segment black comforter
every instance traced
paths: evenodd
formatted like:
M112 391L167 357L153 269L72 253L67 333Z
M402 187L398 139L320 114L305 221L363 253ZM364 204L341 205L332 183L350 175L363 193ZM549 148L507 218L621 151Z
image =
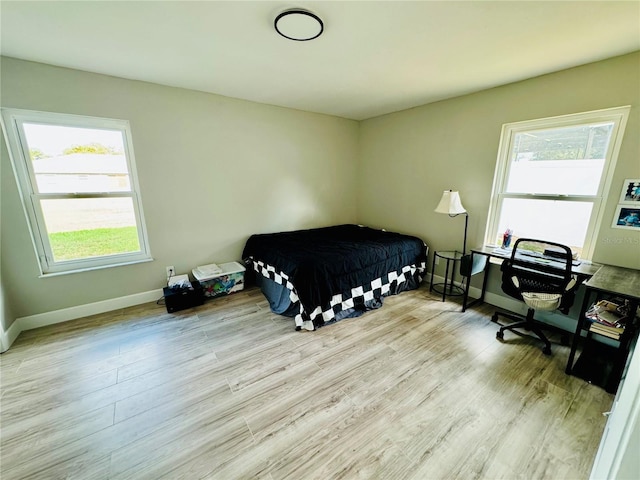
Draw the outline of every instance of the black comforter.
M300 301L305 311L310 312L316 307L328 304L334 295L349 292L356 286L366 285L375 279L382 278L390 272L395 272L408 265L420 265L426 263L426 247L422 241L416 237L354 225L341 225L314 229L270 234L252 235L247 241L243 254L243 259L256 259L274 267L277 271L285 273L296 289Z

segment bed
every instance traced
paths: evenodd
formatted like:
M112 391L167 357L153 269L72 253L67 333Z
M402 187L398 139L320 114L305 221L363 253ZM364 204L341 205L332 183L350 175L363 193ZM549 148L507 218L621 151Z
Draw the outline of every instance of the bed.
M294 317L296 329L312 330L347 317L357 316L367 310L381 307L385 296L394 295L407 290L418 288L426 271L427 246L417 237L356 225L339 225L308 230L252 235L247 241L243 253L244 262L256 272L256 282L269 301L271 309L276 313Z

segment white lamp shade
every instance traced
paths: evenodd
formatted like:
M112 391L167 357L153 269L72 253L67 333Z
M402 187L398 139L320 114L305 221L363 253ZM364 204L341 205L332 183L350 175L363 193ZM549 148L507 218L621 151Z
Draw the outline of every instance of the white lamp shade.
M444 214L455 215L466 213L466 210L463 206L458 191L445 190L438 205L435 210L435 212Z

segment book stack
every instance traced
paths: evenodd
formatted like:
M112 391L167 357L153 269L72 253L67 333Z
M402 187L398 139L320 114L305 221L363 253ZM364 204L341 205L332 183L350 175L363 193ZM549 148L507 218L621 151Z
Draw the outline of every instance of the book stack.
M590 327L590 331L613 339L615 340L619 340L621 336L625 329L621 327L613 327L596 323L592 323Z
M615 302L606 300L600 300L587 311L586 316L592 323L589 329L590 331L615 340L619 340L624 330L626 318L624 304L619 304Z

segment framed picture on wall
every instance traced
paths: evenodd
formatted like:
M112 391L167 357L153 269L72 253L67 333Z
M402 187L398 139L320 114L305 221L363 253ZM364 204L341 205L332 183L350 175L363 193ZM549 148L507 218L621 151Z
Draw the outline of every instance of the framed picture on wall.
M625 203L640 204L640 179L625 179L622 190L620 198L619 203Z
M640 231L640 203L637 206L625 204L619 204L616 209L616 211L612 228L616 228L631 229Z

